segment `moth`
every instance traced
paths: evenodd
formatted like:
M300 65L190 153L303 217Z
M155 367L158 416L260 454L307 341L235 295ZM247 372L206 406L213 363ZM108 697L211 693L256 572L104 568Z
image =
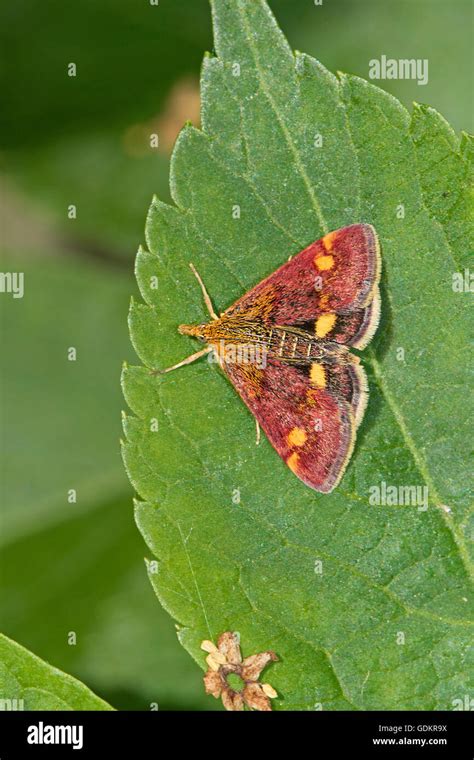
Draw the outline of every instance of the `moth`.
M308 486L322 493L328 493L338 485L353 452L356 435L368 402L367 378L358 356L348 349L364 349L373 337L379 323L381 259L377 235L372 225L360 223L345 227L325 235L289 260L218 316L199 274L191 265L201 287L211 322L195 325L179 325L179 332L207 343L205 348L163 372L168 372L190 363L213 351L224 372L256 419L258 443L260 426L277 452L293 473Z

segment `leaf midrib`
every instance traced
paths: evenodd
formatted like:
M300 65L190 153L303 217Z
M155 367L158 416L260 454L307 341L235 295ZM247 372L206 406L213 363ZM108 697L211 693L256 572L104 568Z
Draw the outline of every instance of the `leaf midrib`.
M241 17L247 34L247 40L253 55L256 69L259 75L262 88L271 106L284 135L288 145L294 157L295 161L308 194L323 231L326 235L330 230L328 224L324 216L320 205L309 177L306 171L297 146L295 144L291 138L291 134L286 125L277 108L270 89L267 85L262 69L259 56L254 43L252 36L249 32L251 29L247 18L245 12L242 12L242 8L237 2L236 7Z

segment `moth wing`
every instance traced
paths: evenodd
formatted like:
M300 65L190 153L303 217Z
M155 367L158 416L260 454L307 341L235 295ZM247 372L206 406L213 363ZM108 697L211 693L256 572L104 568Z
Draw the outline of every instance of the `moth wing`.
M365 377L358 365L341 366L336 370L334 365L317 365L320 370L311 377L311 367L286 364L270 358L265 368L260 368L253 364L222 362L223 368L244 402L255 417L276 451L298 478L310 487L320 492L328 493L336 487L344 472L353 450L357 424L363 414L367 397ZM358 370L352 371L352 366L357 366Z
M368 402L368 385L366 373L360 363L351 363L349 364L322 364L324 375L325 388L335 396L343 399L350 404L351 410L354 418L356 430L358 428L363 418Z
M244 312L259 313L271 324L288 325L300 325L315 321L318 316L328 313L343 314L365 311L377 294L381 270L380 247L375 229L370 224L355 224L332 232L307 247L254 287L227 310L226 314L236 314Z
M379 288L376 285L371 302L364 309L349 310L343 313L329 312L318 316L314 322L304 325L305 329L315 333L316 337L332 341L362 350L369 344L377 328L380 319L381 303Z

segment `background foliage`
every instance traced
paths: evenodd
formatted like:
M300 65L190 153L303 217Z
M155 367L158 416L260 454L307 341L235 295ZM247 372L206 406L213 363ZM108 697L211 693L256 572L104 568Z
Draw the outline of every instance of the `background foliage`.
M144 545L133 526L128 485L119 455L121 397L118 384L121 360L132 357L124 315L134 285L133 260L137 244L143 240L144 212L154 191L166 201L171 136L158 152L148 151L145 138L150 123L163 133L174 136L187 118L197 123L196 87L203 50L212 48L209 9L206 0L161 0L158 8L125 0L108 5L89 1L74 5L23 0L0 8L0 27L6 54L1 86L9 106L0 127L3 177L0 186L5 257L1 268L25 271L27 292L23 301L1 298L4 339L2 409L5 421L2 472L4 515L2 519L2 623L4 632L42 657L83 680L115 707L145 708L153 700L163 707L213 707L214 701L203 698L200 672L177 642L172 621L157 605L143 571ZM276 0L271 4L293 47L314 54L330 68L367 76L369 58L385 55L430 58L430 83L425 89L404 81L382 83L408 106L412 99L432 103L457 128L472 130L471 73L464 63L470 58L469 0L450 2L331 2L317 8L308 0ZM65 362L68 345L78 346L78 363ZM78 64L78 78L68 79L65 70L70 60ZM68 487L78 488L77 505L68 504L65 493ZM78 631L77 646L67 646L67 632ZM78 219L67 219L68 204L77 204Z
M39 710L106 710L110 709L109 705L94 695L86 686L70 676L49 665L15 642L0 634L0 679L2 698L2 703L5 698L11 700L17 706L12 709Z

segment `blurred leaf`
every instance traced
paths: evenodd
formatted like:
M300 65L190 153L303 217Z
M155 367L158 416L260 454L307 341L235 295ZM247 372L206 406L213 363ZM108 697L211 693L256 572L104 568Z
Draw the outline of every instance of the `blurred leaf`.
M120 394L112 379L120 373L121 362L131 353L126 341L126 329L121 315L129 300L130 279L115 271L92 263L88 264L51 257L31 258L17 256L3 259L2 270L24 272L24 298L16 299L6 293L1 300L3 339L2 362L4 398L8 400L3 409L3 436L8 445L4 452L2 485L5 494L1 541L5 544L19 535L30 535L50 524L67 520L116 495L126 492L127 486L119 456L119 411L122 405ZM77 490L77 503L68 503L69 489ZM68 361L68 348L76 348L77 361Z
M150 588L141 562L124 580L116 592L97 609L88 642L78 662L78 669L88 683L99 684L118 699L112 702L119 707L121 703L120 691L135 692L135 709L150 709L151 703L157 703L160 710L207 710L218 706L211 704L204 693L199 670L179 645L174 625L169 617L156 602ZM127 702L131 698L127 692Z
M62 136L85 133L89 129L103 128L118 124L124 126L158 112L172 83L186 74L198 70L203 48L209 45L208 3L204 0L161 0L156 7L147 0L138 3L133 0L114 0L113 4L84 0L76 4L65 4L59 0L50 0L46 5L33 0L19 0L14 4L2 4L0 11L0 27L2 34L3 65L0 77L1 89L8 107L4 112L0 131L3 147L34 147ZM68 76L68 63L76 63L76 77Z
M117 383L121 365L130 350L124 315L132 280L106 266L63 258L14 256L2 260L2 271L24 271L25 280L24 299L1 295L2 353L2 529L1 616L4 632L60 667L83 678L118 708L149 709L150 702L158 702L161 709L201 707L205 706L198 668L190 661L177 642L172 622L156 604L143 570L144 545L133 524L128 483L119 456L120 412L124 402ZM67 361L67 347L77 347L77 362ZM77 503L67 503L68 488L77 489ZM68 632L75 631L78 642L72 647L68 642Z
M0 690L2 705L4 700L23 700L22 710L109 710L113 708L91 692L84 684L45 662L15 642L0 634ZM3 705L3 709L9 709Z
M35 151L10 154L6 162L7 171L6 176L29 197L31 206L47 215L61 236L60 241L63 248L71 248L83 255L88 253L109 261L128 261L131 272L133 254L143 236L143 207L149 203L154 193L159 192L167 197L168 157L154 151L144 142L141 153L134 154L127 149L126 131L67 138ZM67 217L70 204L76 206L76 219Z
M81 678L118 708L147 710L154 701L163 709L197 709L206 707L198 670L179 646L172 621L156 604L143 570L143 543L134 528L129 498L107 504L97 504L91 512L76 517L72 512L64 523L16 541L2 551L1 617L7 633L13 638L20 639L44 658L56 662L59 667ZM67 639L70 632L75 632L75 644L71 645ZM45 563L45 555L55 559Z
M446 149L428 123L424 140L432 146L431 165L425 164L422 140L413 143L410 116L393 97L355 77L335 77L307 55L293 55L263 0L212 0L218 58L206 58L202 75L203 133L189 127L181 133L172 162L171 189L177 209L154 202L146 225L149 252L140 251L135 271L146 305L132 304L130 326L134 347L146 367L164 367L195 350L191 340L177 335L179 322L201 322L205 311L187 262L194 261L221 310L302 248L326 232L360 220L374 224L382 241L384 269L384 315L374 347L363 352L370 379L371 399L353 460L339 487L331 495L316 494L296 479L266 441L255 450L253 419L219 370L203 361L165 377L152 378L145 366L124 371L123 390L134 416L125 419L124 459L132 483L144 501L136 507L138 526L159 562L150 578L162 604L181 626L180 640L202 667L205 660L198 643L225 630L239 630L244 655L271 648L282 658L272 669L271 682L281 696L276 707L289 709L447 709L468 691L467 655L472 632L468 519L472 487L465 457L469 442L470 415L466 411L468 325L467 294L452 291L452 274L460 268L465 244L463 234L447 235L448 222L430 188L430 175ZM382 484L428 488L429 508L369 505L371 489ZM442 197L468 190L455 171L446 174ZM467 204L463 201L451 208L449 223L464 230ZM465 149L451 133L450 144L457 162L467 160ZM323 134L323 149L314 149L314 135ZM232 205L241 205L241 219L232 218ZM323 574L315 574L315 561L322 561ZM404 348L405 361L398 359L397 348Z

